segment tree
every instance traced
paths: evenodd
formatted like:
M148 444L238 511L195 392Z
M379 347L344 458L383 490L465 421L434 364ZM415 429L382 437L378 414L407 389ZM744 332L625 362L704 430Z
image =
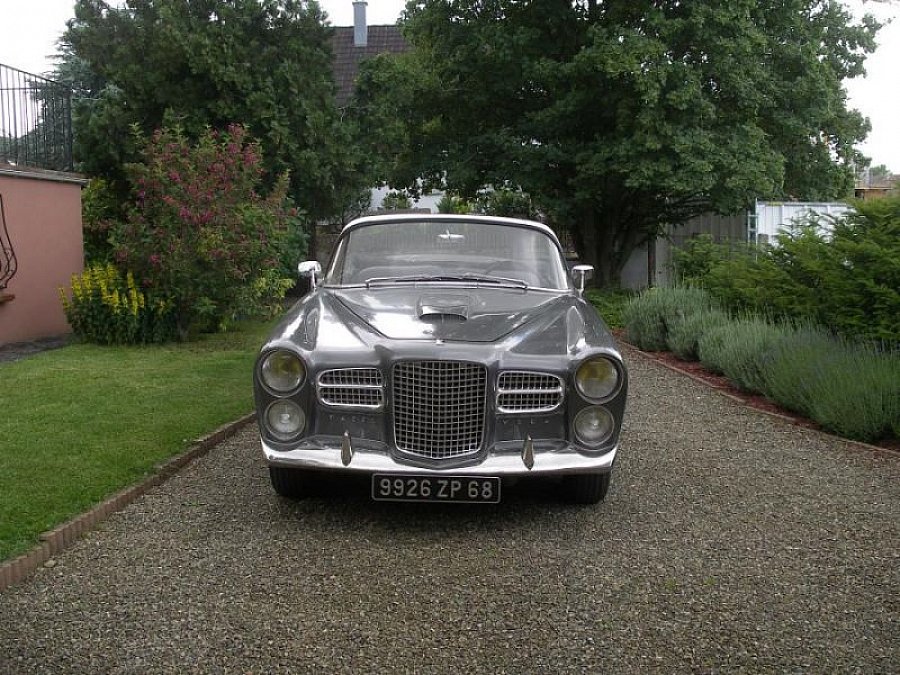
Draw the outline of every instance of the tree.
M512 185L530 195L538 209L570 232L581 257L596 267L599 284L613 284L634 248L656 235L668 224L679 224L704 211L735 212L759 197L835 198L852 189L852 164L860 158L854 147L867 131L866 121L847 107L841 80L861 73L864 55L872 49L876 23L870 18L855 26L839 3L815 0L764 1L654 0L419 0L408 5L403 29L414 50L393 60L379 59L364 72L356 104L361 111L402 121L403 129L391 128L389 138L404 145L383 165L388 183L414 190L416 177L425 177L422 187L445 188L472 198L486 185Z
M872 183L877 184L889 180L893 175L890 169L885 164L881 164L870 168L868 174L869 179Z
M286 171L290 176L290 194L308 215L318 218L338 211L355 197L364 178L356 171L348 131L341 126L332 97L329 34L322 11L315 2L300 0L129 0L119 9L101 0L78 0L61 43L61 62L57 76L79 78L91 93L76 110L76 151L85 173L102 176L124 185L124 166L137 158L139 149L133 145L132 124L148 135L168 123L177 123L189 137L198 138L205 128L223 129L234 122L244 124L263 147L270 182Z

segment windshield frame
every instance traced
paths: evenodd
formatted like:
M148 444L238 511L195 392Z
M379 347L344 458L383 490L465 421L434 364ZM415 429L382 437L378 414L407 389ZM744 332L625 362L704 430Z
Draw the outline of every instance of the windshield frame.
M336 243L321 283L324 288L382 288L407 283L411 285L443 285L547 291L562 293L572 292L574 286L561 243L555 233L547 226L540 222L490 216L477 216L438 214L404 214L389 216L373 216L357 219L346 225ZM337 275L336 267L346 254L345 250L354 232L361 229L379 225L404 223L437 223L503 226L525 229L542 235L548 239L556 253L554 264L558 264L559 277L563 285L559 287L532 285L514 278L515 273L506 273L499 275L485 275L479 280L477 274L468 279L452 279L458 275L450 271L428 279L426 275L414 275L417 279L407 278L401 273L390 283L384 283L392 280L379 278L373 283L369 280L350 283L336 283L332 281Z

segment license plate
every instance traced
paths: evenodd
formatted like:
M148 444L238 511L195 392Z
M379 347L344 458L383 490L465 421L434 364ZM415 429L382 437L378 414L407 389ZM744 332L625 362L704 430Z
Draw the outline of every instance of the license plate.
M389 474L379 473L372 476L372 498L377 501L445 502L462 503L499 503L501 483L500 477L411 475L407 474Z

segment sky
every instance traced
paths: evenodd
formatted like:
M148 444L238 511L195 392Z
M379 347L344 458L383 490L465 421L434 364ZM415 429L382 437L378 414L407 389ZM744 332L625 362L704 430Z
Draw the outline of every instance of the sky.
M851 106L861 111L871 122L872 130L860 149L873 160L872 165L884 164L895 173L900 173L900 0L892 2L876 2L860 0L845 0L853 11L861 15L863 11L874 14L882 22L893 19L878 35L879 48L866 61L867 77L845 82ZM65 29L65 21L73 16L74 0L0 0L0 63L33 73L40 74L52 71L56 40ZM369 25L391 24L396 21L405 5L405 0L368 0L367 15ZM353 25L352 0L319 0L334 26Z

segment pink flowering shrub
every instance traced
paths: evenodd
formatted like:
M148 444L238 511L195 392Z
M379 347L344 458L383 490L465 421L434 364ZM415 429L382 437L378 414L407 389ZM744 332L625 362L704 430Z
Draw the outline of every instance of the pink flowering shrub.
M110 236L117 266L131 271L143 291L166 302L172 308L181 338L192 332L221 329L238 316L260 314L277 307L293 281L283 277L281 261L291 228L300 229L296 213L287 199L287 175L281 176L265 197L261 196L263 174L259 144L249 140L245 128L233 124L225 133L209 130L192 144L178 128L158 130L144 147L144 162L127 167L135 202L125 222L115 225Z

